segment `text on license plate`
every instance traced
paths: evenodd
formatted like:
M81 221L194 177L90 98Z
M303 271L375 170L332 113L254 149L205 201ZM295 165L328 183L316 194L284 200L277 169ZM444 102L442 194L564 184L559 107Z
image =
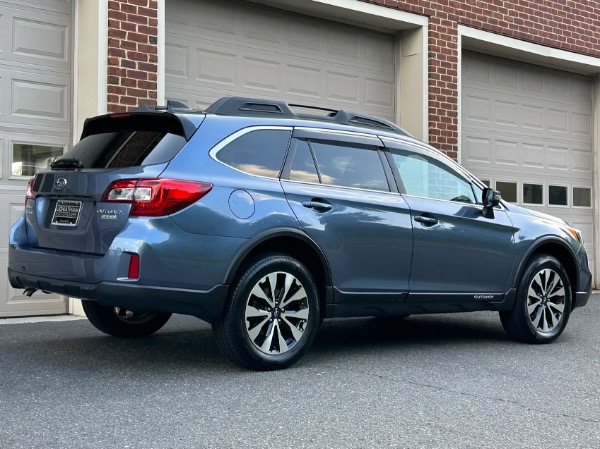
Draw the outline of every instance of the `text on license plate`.
M58 200L54 212L51 223L52 225L71 226L76 226L81 212L82 201L74 200Z

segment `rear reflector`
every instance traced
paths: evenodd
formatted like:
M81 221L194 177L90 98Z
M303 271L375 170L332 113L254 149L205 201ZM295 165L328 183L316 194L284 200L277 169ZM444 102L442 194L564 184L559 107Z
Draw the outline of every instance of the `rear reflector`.
M132 204L130 216L163 216L172 214L183 209L197 201L208 193L212 188L212 184L204 182L195 182L167 179L126 179L113 182L104 193L102 198L102 202L116 202Z
M128 272L128 278L133 279L139 279L139 270L140 266L139 261L139 255L137 254L131 254L130 262Z

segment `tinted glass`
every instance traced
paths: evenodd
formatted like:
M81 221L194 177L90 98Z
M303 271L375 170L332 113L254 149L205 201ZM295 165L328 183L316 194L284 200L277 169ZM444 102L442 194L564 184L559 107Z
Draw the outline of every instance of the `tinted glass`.
M303 140L295 140L293 145L292 154L293 158L290 171L289 179L296 181L319 183L319 179L316 168L308 143Z
M405 193L409 195L444 200L455 201L475 204L477 202L470 184L465 180L454 173L436 161L419 154L400 151L393 152L393 159L397 168L405 188Z
M289 142L291 131L285 130L255 130L242 135L221 149L216 156L218 160L230 166L250 174L267 177L278 177L283 163L284 158Z
M538 184L534 184L524 183L523 186L523 203L532 204L543 204L543 185Z
M376 149L362 146L354 146L348 143L335 144L321 141L311 141L310 145L313 151L317 164L321 183L331 185L377 190L390 191L381 161Z
M568 199L567 190L568 190L566 186L549 186L549 204L553 205L568 206Z
M179 152L186 142L185 137L158 131L118 131L91 135L83 139L60 159L77 159L82 162L85 168L110 168L149 165L167 162Z
M573 187L573 206L580 207L591 207L591 188L587 188Z
M497 181L496 184L496 190L500 191L503 200L508 202L517 203L517 183L513 182L509 182Z

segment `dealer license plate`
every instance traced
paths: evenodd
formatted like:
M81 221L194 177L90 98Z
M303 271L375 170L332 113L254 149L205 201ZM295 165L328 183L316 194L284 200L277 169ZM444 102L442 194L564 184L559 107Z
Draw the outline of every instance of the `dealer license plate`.
M76 226L81 212L82 202L74 200L58 200L56 204L51 223L52 225L69 226Z

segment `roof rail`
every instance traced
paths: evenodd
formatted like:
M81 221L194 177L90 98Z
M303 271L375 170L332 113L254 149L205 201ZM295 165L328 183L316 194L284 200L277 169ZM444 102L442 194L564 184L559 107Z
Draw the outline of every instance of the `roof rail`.
M159 111L178 112L186 111L188 112L194 110L182 102L174 100L167 100L167 106L151 105L144 105L140 106L135 109L136 112L145 111Z
M376 116L354 112L301 104L289 104L285 101L231 96L219 99L207 108L205 112L220 115L270 116L284 118L297 118L331 122L347 125L372 127L387 131L413 137L407 132L392 122ZM292 108L298 108L329 113L326 115L295 113Z

